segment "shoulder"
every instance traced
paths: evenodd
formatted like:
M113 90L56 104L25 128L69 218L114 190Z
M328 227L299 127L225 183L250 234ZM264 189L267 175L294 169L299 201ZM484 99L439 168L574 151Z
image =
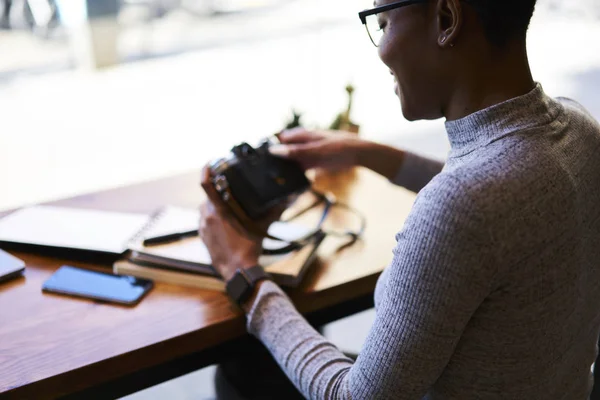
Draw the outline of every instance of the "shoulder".
M564 97L558 97L554 99L554 100L561 104L564 108L568 111L574 112L587 115L587 116L591 116L591 115L587 109L577 101L570 98Z
M445 170L433 179L418 196L417 203L427 203L427 207L432 207L446 213L460 212L463 216L467 215L475 217L487 213L493 209L498 197L506 192L506 181L516 181L516 177L519 173L519 168L513 162L506 159L506 163L499 162L498 155L490 155L490 157L481 158L450 169Z
M417 197L416 205L420 205L424 203L436 210L443 213L451 211L454 209L473 209L474 201L476 196L468 182L463 179L457 171L447 172L449 171L443 171L432 179L428 185L421 191Z
M438 182L431 189L437 192L444 186L454 186L454 190L459 190L464 204L468 206L472 221L477 223L478 232L488 238L487 244L493 244L506 263L516 262L530 248L537 248L556 231L559 218L565 211L573 208L572 202L575 197L573 185L573 178L565 165L565 159L560 148L555 145L556 140L552 138L536 140L523 135L518 137L507 138L488 147L485 154L470 162L466 162L446 172L443 181Z
M569 176L564 171L559 160L552 154L552 149L527 141L516 140L510 146L504 145L488 149L486 155L444 171L431 181L418 197L415 206L416 211L426 217L454 221L457 229L466 229L481 235L492 235L499 240L499 232L522 228L521 223L526 219L528 214L553 202L555 197L562 197L572 190Z
M591 113L582 105L578 102L572 99L564 97L557 97L555 100L562 106L569 118L571 122L577 122L582 123L589 126L593 126L597 131L600 130L600 125Z
M449 189L441 189L442 186L453 186L455 190L460 191L460 195L465 203L475 210L490 224L505 223L528 207L530 203L537 202L540 195L550 196L549 185L563 192L568 190L569 180L552 150L550 146L519 138L512 138L504 141L504 143L491 145L484 156L456 167L446 173L443 180L431 189L435 191Z
M408 222L418 223L429 227L433 230L440 230L446 232L460 232L464 234L482 229L485 224L485 211L486 207L484 199L479 194L476 186L456 172L447 172L443 171L431 180L419 193L415 202Z
M485 275L491 280L497 270L497 258L490 227L487 217L485 199L477 193L476 189L462 178L453 173L442 172L431 181L418 195L412 210L403 227L396 237L397 242L394 251L394 266L390 273L391 279L410 276L425 280L430 279L430 275L452 277L449 281L470 275L475 267L479 269L480 277Z

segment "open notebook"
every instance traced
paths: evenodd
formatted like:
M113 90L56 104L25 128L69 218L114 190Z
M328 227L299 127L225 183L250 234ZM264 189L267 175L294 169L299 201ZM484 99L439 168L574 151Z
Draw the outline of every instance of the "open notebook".
M131 252L127 259L116 263L114 267L115 272L150 279L161 280L166 282L186 284L183 280L173 281L180 277L187 278L188 286L205 287L201 282L208 282L207 278L216 278L217 274L212 267L209 253L200 238L196 237L184 239L174 242L155 246L144 246L142 242L146 238L176 232L182 232L193 229L198 223L199 215L197 210L168 206L156 215L153 222L143 234L138 236L137 240L129 245ZM278 283L288 286L297 286L316 255L316 250L324 238L320 234L314 241L297 251L289 254L273 256L262 256L259 261L274 278ZM301 225L286 223L274 223L269 230L271 234L286 240L296 240L308 234L311 229ZM272 249L281 247L283 243L268 239L264 239L263 246Z
M119 255L124 253L129 247L129 243L142 233L150 221L149 215L144 214L126 213L48 206L33 206L13 212L0 220L0 243L7 244L89 251Z
M113 272L120 275L128 275L160 282L211 290L225 291L225 283L220 277L178 269L167 268L159 262L155 263L135 262L130 259L124 259L116 262L113 266ZM325 235L315 238L314 242L305 246L300 250L285 256L271 257L267 262L263 259L260 263L279 285L290 287L297 287L302 281L306 273L317 256L317 250Z

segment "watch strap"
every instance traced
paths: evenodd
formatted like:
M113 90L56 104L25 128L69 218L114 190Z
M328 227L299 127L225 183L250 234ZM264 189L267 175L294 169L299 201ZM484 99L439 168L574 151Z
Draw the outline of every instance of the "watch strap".
M258 283L263 280L268 280L272 278L259 264L250 268L244 269L238 269L232 278L226 283L226 290L228 294L236 303L240 305L250 297L254 291Z
M253 285L254 285L260 281L260 280L269 279L269 274L265 271L263 267L259 265L257 265L252 267L245 270L244 271L246 275L249 279L249 282Z

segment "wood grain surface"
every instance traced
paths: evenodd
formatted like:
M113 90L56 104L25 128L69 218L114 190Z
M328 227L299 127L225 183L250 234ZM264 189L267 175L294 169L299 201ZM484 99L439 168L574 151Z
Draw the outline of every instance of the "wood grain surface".
M141 369L158 365L188 354L215 346L245 333L242 315L222 293L162 284L158 284L138 306L130 308L42 293L41 285L62 264L106 270L111 264L101 259L85 263L68 258L56 258L45 255L10 251L28 263L25 277L0 285L0 397L15 398L54 398L101 384ZM368 223L364 238L351 247L337 252L341 240L328 237L320 250L320 259L309 272L302 286L289 294L302 312L316 311L372 292L378 275L391 259L395 233L401 228L414 200L414 194L396 187L370 171L356 170L331 176L321 176L317 181L318 188L334 192L339 200L348 203L366 215ZM151 212L166 204L197 207L204 197L198 185L199 173L195 172L166 179L82 196L52 203L65 206L120 211ZM357 226L356 217L344 209L334 209L328 221L328 229L339 229Z

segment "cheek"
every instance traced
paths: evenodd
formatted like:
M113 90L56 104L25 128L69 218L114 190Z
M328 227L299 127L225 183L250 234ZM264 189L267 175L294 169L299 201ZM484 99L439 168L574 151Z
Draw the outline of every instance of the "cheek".
M398 82L400 99L404 116L407 120L430 119L439 118L439 108L436 96L439 79L437 79L436 60L432 56L429 45L430 41L427 32L422 29L426 22L415 19L412 24L396 24L397 28L389 30L384 37L378 49L379 56L383 63L392 70Z
M383 38L381 43L378 49L378 53L381 60L394 74L400 86L404 86L412 80L412 74L410 66L412 65L411 56L412 51L410 41L406 41L407 32L402 32L402 30L389 30Z
M378 54L382 62L386 65L391 69L394 70L394 66L398 63L399 59L399 54L400 43L396 40L394 38L384 37L378 48Z
M382 40L382 42L378 49L379 56L383 63L392 71L397 82L400 93L395 93L404 98L405 91L411 91L406 86L411 84L412 80L411 76L413 75L410 70L410 55L401 39L397 36ZM392 82L390 79L390 90Z

